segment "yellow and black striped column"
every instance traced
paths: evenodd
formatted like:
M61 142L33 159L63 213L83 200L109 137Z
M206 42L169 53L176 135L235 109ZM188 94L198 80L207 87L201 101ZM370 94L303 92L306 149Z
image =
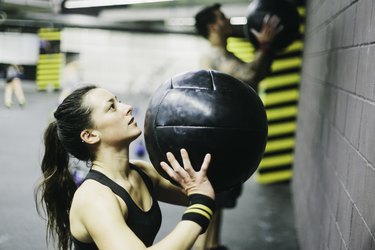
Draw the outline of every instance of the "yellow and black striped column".
M49 28L40 28L38 34L40 41L40 46L39 57L37 65L36 83L38 90L46 90L49 86L56 90L60 88L60 75L62 67L64 63L64 54L60 52L60 47L61 33L59 29Z
M268 120L268 139L264 155L256 173L256 180L260 183L272 183L285 181L289 181L293 176L292 167L294 159L294 154L295 136L298 110L299 84L301 80L300 74L302 63L303 40L305 11L305 5L298 6L298 11L302 19L300 29L301 37L295 41L281 53L277 55L271 67L271 74L260 83L258 91L266 109ZM254 56L254 48L248 40L241 38L228 38L228 50L233 53L245 62L251 62Z

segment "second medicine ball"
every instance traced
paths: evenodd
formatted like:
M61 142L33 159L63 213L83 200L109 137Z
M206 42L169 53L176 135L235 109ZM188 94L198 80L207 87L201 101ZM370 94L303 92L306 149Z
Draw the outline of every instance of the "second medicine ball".
M300 36L299 28L301 22L299 14L296 7L294 5L290 0L253 0L248 7L246 16L247 18L247 23L244 27L244 32L246 36L256 49L259 45L255 36L251 33L251 29L255 29L259 32L261 29L265 15L268 14L273 15L277 15L280 19L280 24L284 27L277 35L274 40L272 46L275 49L279 51L287 47L296 39Z
M180 148L186 148L189 154L192 165L196 171L200 169L205 153L211 153L212 158L207 175L216 192L227 190L247 180L257 169L265 149L268 131L267 119L265 109L261 100L257 94L252 88L241 81L229 75L217 71L205 70L197 70L180 74L173 77L160 86L151 97L145 118L144 129L144 134L146 146L150 159L156 169L163 177L170 179L160 165L160 161L166 161L166 152L171 151L182 165L180 153Z

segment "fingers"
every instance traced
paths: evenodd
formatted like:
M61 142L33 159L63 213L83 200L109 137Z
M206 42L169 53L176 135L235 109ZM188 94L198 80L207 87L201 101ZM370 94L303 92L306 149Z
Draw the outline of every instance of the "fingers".
M178 162L173 154L169 152L166 154L169 164L163 161L160 164L162 168L169 176L175 180L179 180L183 179L186 180L192 178L194 179L197 173L192 166L191 163L188 153L185 149L181 149L180 152L182 160L183 166L182 168L179 162ZM199 172L201 176L205 176L207 172L207 170L211 160L211 156L210 154L206 154L202 164Z
M171 152L167 152L166 154L169 164L163 161L160 164L164 171L174 180L180 182L190 177L188 173L185 170L185 168L190 169L188 168L192 169L190 161L186 150L182 149L181 152L181 156L183 160L184 169L183 167L182 167Z
M187 149L181 149L180 152L182 158L183 164L185 170L190 167L191 169L191 164L188 153L186 150Z
M273 15L271 16L270 14L266 14L264 17L263 22L262 29L271 29L276 31L279 32L279 27L278 27L281 21L281 20L277 15Z
M270 18L270 14L266 14L263 19L263 25L267 24L268 23Z
M277 33L281 32L284 28L284 26L283 25L279 25L276 31L276 33Z
M173 180L178 181L179 178L178 177L174 170L165 162L160 162L160 165L162 168Z
M202 173L202 174L206 175L207 171L211 161L211 154L206 154L206 155L203 162L200 170Z
M264 16L261 30L259 32L254 29L249 30L251 31L251 32L256 38L259 44L266 44L272 42L276 35L284 28L281 24L280 26L281 19L276 15L268 13Z
M257 37L261 34L256 30L254 29L249 30L251 31L251 34L252 32L254 36Z
M168 174L170 178L177 182L187 195L194 193L200 193L208 196L214 198L214 191L212 186L207 176L207 172L211 161L211 154L206 154L204 158L199 171L195 171L191 164L191 162L188 153L185 149L181 149L180 152L182 158L183 168L178 162L173 154L169 152L166 154L168 163L163 161L160 164L163 170Z
M271 27L276 28L278 26L280 22L280 18L278 16L274 15L270 18L269 19L269 25L270 23Z
M172 178L177 181L179 180L182 172L181 169L181 167L176 159L172 153L168 152L167 152L166 156L169 163L168 165L165 161L164 163L164 161L160 163L161 166L166 173Z

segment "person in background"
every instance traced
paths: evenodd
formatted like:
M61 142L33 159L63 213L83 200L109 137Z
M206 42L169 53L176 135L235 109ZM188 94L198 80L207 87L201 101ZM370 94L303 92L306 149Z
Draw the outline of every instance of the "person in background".
M263 21L263 26L259 32L253 29L251 31L257 39L259 44L258 48L255 53L253 61L246 63L237 57L227 49L227 40L233 33L233 28L230 23L230 21L221 10L221 4L214 4L204 8L195 15L195 26L198 34L207 39L210 45L207 51L201 56L201 64L202 68L218 70L231 75L243 81L251 86L256 92L258 87L259 82L269 74L271 65L273 61L275 54L272 48L272 42L274 38L283 28L280 24L280 19L276 16L266 15Z
M12 98L14 93L19 104L22 108L26 103L26 101L24 93L22 86L21 77L23 73L23 67L19 65L15 64L9 64L5 69L5 89L4 96L5 106L10 109L12 107L13 103Z
M39 214L42 205L47 216L47 238L57 239L57 249L106 249L110 250L123 249L190 249L200 234L204 233L214 212L215 206L214 200L215 194L212 186L206 175L211 158L210 154L206 154L199 171L195 171L190 162L188 153L184 148L180 151L182 163L178 162L172 153L167 153L168 162L160 162L161 166L173 180L181 186L172 185L170 181L161 176L149 162L129 159L129 146L142 133L132 114L133 109L131 105L120 102L113 94L105 89L89 85L75 90L63 100L54 113L55 120L50 122L44 134L45 149L41 165L42 179L35 191L35 198ZM167 236L155 244L153 243L161 224L161 213L158 201L187 206L181 220ZM74 157L89 164L90 170L82 184L76 185L68 168L69 157Z
M67 53L66 58L66 64L63 68L61 76L61 85L62 89L60 95L59 94L58 104L60 104L66 96L67 96L75 89L79 87L82 82L82 67L79 60L79 56L80 55L76 54Z
M210 69L217 70L235 77L243 81L257 91L259 82L266 77L269 72L275 53L272 48L272 42L275 37L282 29L279 18L275 16L266 15L263 21L262 27L260 31L253 30L251 31L256 37L259 43L259 47L255 53L253 61L247 63L242 61L227 49L227 40L234 32L229 20L221 10L221 4L215 3L200 10L195 16L195 26L197 33L209 41L209 49L201 56L201 67L205 69ZM216 211L206 233L199 237L194 247L197 250L204 250L209 249L214 250L222 250L229 249L225 246L221 245L221 241L220 237L222 220L222 209L236 207L237 200L240 196L242 192L242 185L238 185L230 190L216 194Z

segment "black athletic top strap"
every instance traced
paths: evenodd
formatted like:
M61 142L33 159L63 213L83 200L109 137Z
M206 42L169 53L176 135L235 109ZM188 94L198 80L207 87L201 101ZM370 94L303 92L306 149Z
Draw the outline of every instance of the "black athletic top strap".
M158 231L159 231L161 223L161 211L153 190L153 184L150 178L141 170L137 167L131 163L131 168L137 171L146 185L151 195L152 199L152 206L148 211L144 211L138 207L126 190L99 171L91 170L86 177L85 180L90 179L97 181L102 184L108 187L117 195L124 201L128 208L128 215L126 221L125 221L129 227L142 241L147 247L152 245ZM80 250L92 249L94 248L85 248L84 245L94 245L92 244L87 244L79 242L75 239L73 241L75 246Z

